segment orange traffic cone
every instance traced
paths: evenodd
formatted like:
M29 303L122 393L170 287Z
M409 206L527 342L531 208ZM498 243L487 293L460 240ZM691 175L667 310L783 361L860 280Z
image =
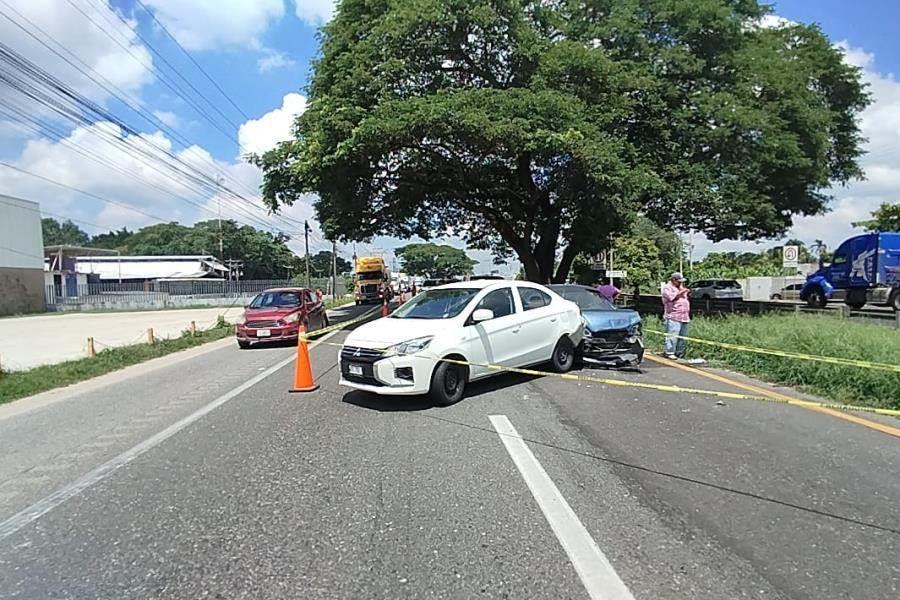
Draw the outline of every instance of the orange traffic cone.
M304 326L301 325L298 332L298 338L297 351L295 365L295 372L293 388L288 391L292 393L307 392L316 391L320 386L314 382L305 335L306 331Z
M382 317L387 317L389 313L388 312L388 307L387 298L385 297L383 301L382 309L381 314Z

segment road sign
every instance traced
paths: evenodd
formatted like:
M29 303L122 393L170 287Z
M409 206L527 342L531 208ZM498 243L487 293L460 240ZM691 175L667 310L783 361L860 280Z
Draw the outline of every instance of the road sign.
M799 263L799 246L793 245L783 247L783 267L796 267Z
M606 278L627 278L627 270L606 270Z

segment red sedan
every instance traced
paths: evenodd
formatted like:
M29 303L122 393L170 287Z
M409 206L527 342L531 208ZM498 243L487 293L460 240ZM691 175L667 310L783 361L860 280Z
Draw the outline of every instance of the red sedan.
M246 307L242 324L238 324L236 335L240 348L248 348L254 344L297 340L299 326L303 325L308 332L328 326L328 319L323 302L314 291L304 288L277 288L263 291Z

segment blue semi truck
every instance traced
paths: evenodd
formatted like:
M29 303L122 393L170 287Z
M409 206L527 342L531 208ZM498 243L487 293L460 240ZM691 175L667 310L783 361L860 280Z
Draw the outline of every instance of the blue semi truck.
M842 301L852 308L858 309L867 304L890 306L900 313L900 233L870 233L849 238L841 244L835 252L831 264L821 266L817 272L809 276L800 293L800 298L811 307L824 307L828 301Z

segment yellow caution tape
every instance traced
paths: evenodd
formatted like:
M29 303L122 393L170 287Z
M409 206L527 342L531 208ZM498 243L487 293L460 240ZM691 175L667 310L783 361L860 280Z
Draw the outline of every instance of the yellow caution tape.
M849 366L900 373L900 365L858 360L854 359L787 352L785 351L753 347L691 337L687 336L673 335L672 337L696 343L720 347L728 349L802 360L812 361L845 366ZM664 332L652 330L645 330L645 333L666 336L671 335Z
M380 310L380 306L378 306L358 317L347 321L342 321L314 331L308 332L299 337L305 341L323 335L332 331L341 329L368 319L378 310Z
M489 364L474 363L470 361L413 354L407 356L436 360L466 366L477 366L494 370L529 375L554 377L565 380L602 384L612 386L645 389L674 393L683 393L741 400L751 400L808 407L815 407L900 417L900 410L848 405L786 398L777 398L755 395L685 387L673 385L644 383L597 377L571 373L559 373ZM318 343L339 347L343 347L341 343L321 341Z

